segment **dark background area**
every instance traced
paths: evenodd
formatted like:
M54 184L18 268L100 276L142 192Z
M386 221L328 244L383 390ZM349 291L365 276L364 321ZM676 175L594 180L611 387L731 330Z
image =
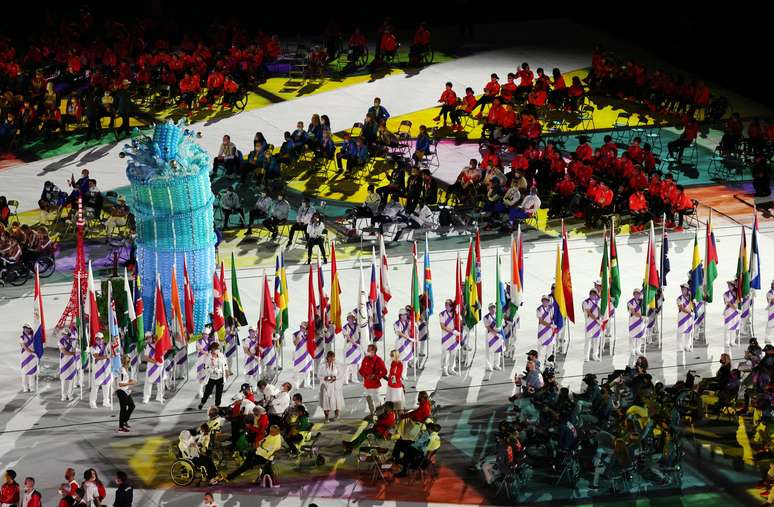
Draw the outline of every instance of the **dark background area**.
M55 19L62 13L77 14L79 6L87 5L97 18L108 15L130 23L139 16L159 18L170 33L205 30L213 20L235 21L252 30L303 38L310 41L321 40L328 22L335 21L345 35L354 27L360 25L371 41L382 19L389 16L400 33L407 38L420 21L427 21L436 41L443 38L447 51L460 52L462 45L486 45L488 32L481 25L539 21L543 24L554 18L564 18L608 34L617 40L651 53L688 73L718 84L768 105L774 105L767 77L774 47L770 18L762 10L744 6L719 10L709 3L700 6L657 2L639 5L633 13L622 3L607 5L582 4L496 3L467 0L427 1L392 0L388 1L322 2L239 0L202 4L192 2L152 0L63 3L40 0L34 3L34 13L29 10L33 4L20 2L4 5L0 19L1 35L23 42L34 29L35 19ZM460 36L461 24L474 24L473 38ZM555 47L560 46L561 33L545 33ZM525 43L518 33L513 33L513 44ZM529 42L539 46L542 37Z

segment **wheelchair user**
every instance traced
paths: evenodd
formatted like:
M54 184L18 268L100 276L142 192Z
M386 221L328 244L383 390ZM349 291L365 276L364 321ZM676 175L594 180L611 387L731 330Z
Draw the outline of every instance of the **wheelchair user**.
M207 479L212 486L219 482L219 478L217 470L210 456L202 452L202 449L206 449L202 444L209 445L209 430L206 424L200 427L201 434L197 437L192 436L190 431L184 429L179 435L179 439L178 448L180 452L181 459L185 459L190 461L197 467L204 467L206 475L205 479ZM203 439L202 435L207 435Z

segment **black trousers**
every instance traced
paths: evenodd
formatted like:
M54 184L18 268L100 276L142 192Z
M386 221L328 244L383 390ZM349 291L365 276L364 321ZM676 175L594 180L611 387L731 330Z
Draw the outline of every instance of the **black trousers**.
M327 257L326 257L324 241L323 236L316 238L307 238L307 244L308 262L310 262L312 257L312 253L314 246L317 246L322 256L325 263L327 263Z
M453 111L456 109L456 105L453 105L443 104L440 109L439 116L443 117L444 125L447 121L447 118L449 114L454 112ZM454 124L454 114L452 114L452 120Z
M306 236L306 226L308 225L296 222L290 227L288 244L292 244L295 234L300 231Z
M212 393L214 388L215 392L215 402L216 406L220 406L223 390L224 384L224 380L225 379L221 378L216 380L212 379L208 380L208 382L205 387L202 399L200 403L201 405L205 405L208 399Z
M241 465L236 469L227 475L227 480L232 480L246 471L257 466L263 467L262 474L260 475L268 474L272 476L274 475L271 462L260 456L258 456L254 451L249 453ZM257 480L260 481L261 477L259 476Z
M120 408L119 417L119 428L124 427L128 422L135 408L135 404L131 396L121 389L117 389L116 392L118 399Z
M667 144L669 154L673 156L677 153L677 157L676 158L678 162L681 162L684 150L690 145L692 141L682 137Z

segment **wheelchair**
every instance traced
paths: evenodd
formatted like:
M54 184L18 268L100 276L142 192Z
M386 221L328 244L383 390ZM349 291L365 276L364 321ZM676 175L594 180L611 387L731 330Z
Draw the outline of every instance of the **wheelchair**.
M298 453L296 457L296 466L300 468L306 466L321 466L326 462L325 457L320 454L320 446L317 442L321 435L320 431L313 435L311 431L307 431L305 432L301 432L304 438L298 445Z

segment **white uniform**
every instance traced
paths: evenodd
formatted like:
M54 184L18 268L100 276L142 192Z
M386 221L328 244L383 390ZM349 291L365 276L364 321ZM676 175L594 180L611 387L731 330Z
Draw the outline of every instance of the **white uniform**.
M689 351L693 350L692 338L694 321L693 306L690 296L679 295L677 299L678 314L677 319L677 351Z
M502 331L496 324L496 316L489 313L484 316L484 323L487 330L487 343L486 356L487 370L492 372L492 369L501 370L501 363L504 346Z
M251 383L257 380L260 370L260 366L259 357L257 356L258 342L258 337L254 333L250 333L243 343L244 359L244 373L249 383Z
M444 310L439 314L439 322L441 326L442 371L442 375L452 375L456 374L454 367L454 351L458 349L459 343L458 341L459 333L455 328L454 315L452 311Z
M99 388L102 388L103 402L103 407L111 407L112 403L112 393L113 377L109 355L109 345L100 340L91 348L91 352L93 359L90 399L90 408L97 408L96 402ZM104 356L104 358L98 360L95 356Z
M358 331L358 327L356 322L348 320L342 327L343 336L345 340L344 347L344 354L346 367L343 382L346 386L350 381L356 382L358 369L363 357L363 351L360 342L360 336Z
M725 346L730 347L738 341L739 335L740 314L737 305L737 301L736 294L730 290L725 292L723 296L725 307L723 314L724 322L724 338Z
M320 392L319 396L321 408L325 411L338 410L340 411L344 409L344 399L341 384L342 372L340 366L335 363L329 365L325 360L320 366L317 373L320 383ZM325 380L326 377L335 377L335 380Z
M629 313L629 320L628 325L631 350L632 355L636 356L643 352L643 339L645 335L645 321L642 315L642 303L641 299L634 297L627 302L627 306Z
M740 334L749 337L753 335L752 324L752 309L754 302L752 296L752 291L743 298L740 311Z
M422 314L417 323L417 336L418 340L417 344L418 354L421 358L422 357L426 356L427 350L427 346L429 333L429 329L427 321Z
M767 321L765 339L766 343L774 343L774 289L772 289L767 292L766 296L767 302Z
M298 384L299 389L303 385L307 388L311 382L313 360L308 351L307 343L308 335L305 329L300 329L293 334L294 352L294 358L293 362L295 371L301 376L301 380Z
M588 298L583 301L582 306L585 318L585 344L584 361L595 360L599 360L599 341L601 333L599 309L599 306L596 300L592 298Z
M226 327L225 340L226 342L224 354L228 365L229 370L234 371L234 364L238 359L237 351L239 344L239 339L237 327Z
M146 342L143 354L146 361L146 373L145 382L143 388L143 403L148 403L151 397L153 386L156 385L156 401L164 402L164 381L165 373L164 362L156 362L154 358L156 349L155 343L150 342Z
M21 352L21 359L20 363L21 367L22 387L23 392L29 392L35 390L35 381L38 375L39 360L34 350L34 341L32 333L23 333L20 338Z
M537 329L537 342L539 353L539 359L543 362L548 354L548 350L552 345L556 337L555 329L552 324L554 316L554 309L553 304L547 306L541 305L536 308L536 315L538 320Z
M698 340L706 341L705 332L706 318L706 303L702 301L694 301L694 341Z
M197 354L196 365L196 370L197 380L199 384L199 397L203 397L203 390L208 381L208 377L206 373L206 365L209 346L217 340L212 332L208 333L202 333L202 335L196 342L196 350Z
M140 355L137 350L137 346L136 342L129 344L127 354L130 359L130 364L128 372L131 380L137 380L137 376L139 369L140 359Z
M396 336L395 349L399 351L401 361L404 365L404 370L414 361L414 341L409 338L405 338L400 335L401 332L404 336L409 336L409 328L410 324L408 320L403 320L399 319L394 324L394 329Z
M263 378L268 378L273 377L274 368L276 368L278 359L277 356L277 352L276 341L272 341L272 345L269 347L262 348L260 352L260 358Z
M75 337L68 331L60 337L59 344L60 357L59 366L59 372L62 401L71 400L73 393L73 388L77 374L80 360L77 354L77 334Z

